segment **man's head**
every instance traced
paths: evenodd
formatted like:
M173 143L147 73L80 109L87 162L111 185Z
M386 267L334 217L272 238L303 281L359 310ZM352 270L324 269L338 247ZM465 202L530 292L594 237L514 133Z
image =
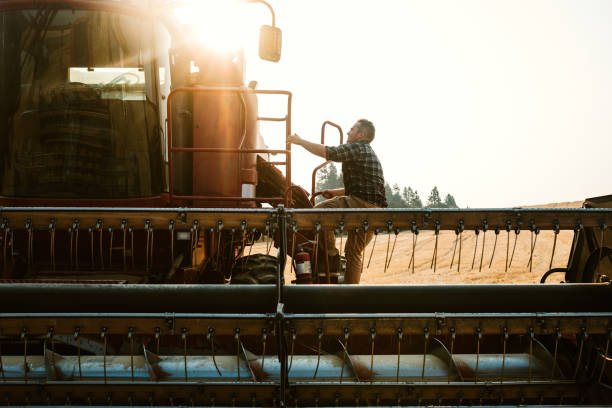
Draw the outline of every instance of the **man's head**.
M364 119L359 119L353 126L347 135L348 135L347 142L353 142L360 141L373 142L375 134L375 130L374 126L371 121Z

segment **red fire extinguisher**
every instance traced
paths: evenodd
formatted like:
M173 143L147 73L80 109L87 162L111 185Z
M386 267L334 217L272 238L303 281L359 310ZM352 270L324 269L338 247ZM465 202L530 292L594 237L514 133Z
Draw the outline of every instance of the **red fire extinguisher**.
M312 284L312 268L310 260L310 255L305 252L300 252L296 254L294 259L295 263L296 283L299 284Z

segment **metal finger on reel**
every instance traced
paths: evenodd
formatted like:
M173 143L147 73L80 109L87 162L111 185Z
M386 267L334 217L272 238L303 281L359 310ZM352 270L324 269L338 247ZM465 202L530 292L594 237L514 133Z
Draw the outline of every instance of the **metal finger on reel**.
M73 338L76 340L77 344L77 357L79 373L79 379L82 379L82 375L81 354L81 346L80 331L80 327L78 326L74 328Z
M413 221L411 226L411 230L413 234L412 237L413 238L412 243L412 251L411 258L409 264L409 268L412 267L412 274L416 273L415 272L415 266L416 262L415 255L416 247L419 231L418 227L416 226L416 222Z
M237 370L238 380L240 381L241 377L240 370L240 358L241 350L240 352L241 347L240 334L240 328L235 328L234 333L234 339L236 343L236 350Z
M109 237L109 268L112 268L112 260L113 242L113 236L114 228L111 226L108 227Z
M291 370L295 348L296 337L297 339L296 329L292 327L291 330L291 344L290 361L289 366L287 371L288 375Z
M515 234L515 238L513 246L512 253L510 257L510 261L509 262L508 267L509 269L512 265L513 258L514 256L518 238L519 233L520 235L520 231L521 231L519 226L516 226L514 230Z
M55 371L55 350L54 331L55 331L54 327L49 327L47 333L46 337L44 341L46 349L48 340L51 344L51 359L50 357L51 362L51 366Z
M185 381L189 380L188 379L188 375L187 354L187 342L188 328L182 328L181 333L181 337L183 341L184 361L184 371Z
M145 270L148 272L150 268L149 261L150 246L151 236L150 228L151 226L151 220L147 219L146 221L145 219L145 226L144 228L146 233L146 237L145 258Z
M374 378L374 373L373 369L374 357L375 342L376 332L376 328L371 326L370 331L371 352L370 377L370 382L373 382Z
M243 219L240 224L241 238L242 236L241 243L241 244L239 256L243 256L245 251L246 246L247 230L247 220ZM234 261L233 267L235 265L238 258L238 255Z
M482 330L479 326L476 329L477 350L476 360L475 375L475 382L478 382L479 367L480 353L480 345L482 337Z
M262 330L262 341L263 345L262 350L262 357L261 368L262 372L264 371L264 367L266 350L267 334L268 336L267 330L268 329L264 328Z
M318 344L317 349L317 362L315 370L313 377L313 379L315 379L317 375L319 367L321 354L321 346L323 333L323 329L321 328L317 328L317 340Z
M369 268L374 251L378 234L379 232L379 228L375 228L374 231L374 240L371 251L366 269L370 269Z
M217 268L219 267L219 263L220 249L222 231L223 227L223 220L219 220L217 221L216 230L217 235L216 254L216 260L215 262L217 266ZM194 250L197 243L195 241L194 243Z
M386 270L389 268L392 258L396 244L398 235L399 235L400 230L399 228L395 228L394 231L394 239L390 255L389 256L388 262L386 262L385 266L384 273L386 273Z
M120 225L120 229L122 234L122 249L123 267L123 271L127 270L127 229L128 231L127 224L127 219L123 218L122 217Z
M170 219L168 225L168 229L170 233L170 264L169 262L171 269L173 265L175 257L174 257L175 235L175 223L174 219ZM124 266L125 264L125 256L124 258Z
M392 221L388 219L387 224L387 238L388 236L387 242L387 246L385 259L384 268L384 272L386 272L389 254L390 244L391 234L393 227Z
M135 227L131 226L127 228L130 235L130 239L131 243L130 248L131 259L132 269L135 269L135 256L134 237L134 228Z
M510 232L512 228L511 222L508 219L506 223L507 240L506 251L505 268L505 272L507 272L509 267L509 252L510 236Z
M130 351L130 360L131 376L131 380L133 383L134 379L134 342L135 328L131 326L131 327L128 328L128 334L127 336L129 341Z
M92 271L95 267L94 256L94 239L93 228L90 226L88 229L90 244L90 259L91 267Z
M398 343L397 341L398 346L397 357L396 381L397 382L399 383L400 366L401 348L401 344L403 336L403 332L402 328L398 328L397 331L397 337Z
M500 232L500 228L498 227L496 227L494 231L495 232L495 236L494 245L488 268L490 269L492 265L493 260L495 255L496 250L496 246L498 238Z
M103 220L101 218L97 219L97 220L95 228L99 235L99 244L100 260L100 264L101 270L104 270L103 249Z
M440 223L438 219L435 224L434 230L435 238L434 249L431 262L430 269L433 267L435 274L437 267L437 257L438 243L440 228Z
M345 326L344 331L344 337L343 350L342 354L343 356L341 369L339 381L341 383L343 378L343 374L346 362L346 360L348 353L348 348L349 328Z
M560 226L558 222L559 221L555 221L554 226L553 224L554 238L552 252L550 261L549 266L549 270L552 269L553 262L555 253L558 235L560 231Z
M531 248L530 254L530 258L528 263L530 272L532 272L533 262L533 256L535 249L537 241L540 231L540 229L536 227L533 231L533 232L535 235L535 239L533 240L533 244Z
M449 360L448 364L449 368L448 377L448 383L452 382L451 381L451 372L450 368L453 367L454 344L455 343L456 335L456 331L455 327L450 327L449 331L451 340L449 356Z
M52 270L55 271L56 264L55 263L55 225L56 223L55 218L51 218L49 225L50 241L50 261Z
M488 224L486 218L483 222L483 229L482 227L483 233L483 239L479 267L479 272L481 272L483 263L484 255L486 240L486 233L488 229Z
M266 245L266 254L269 255L270 248L271 246L270 242L271 242L270 232L271 228L270 220L266 220L264 232L265 232L264 239L264 241Z
M581 327L581 339L579 348L579 352L575 370L573 377L574 380L576 380L580 367L582 359L583 352L584 346L585 341L588 339L588 333L585 327Z
M529 339L529 358L528 379L528 383L531 383L532 379L532 372L533 352L533 343L535 334L534 331L533 327L529 327L529 333L528 331Z
M475 261L475 255L476 257L478 242L480 230L477 226L474 231L475 233L475 244L472 263L470 270L473 270Z
M507 348L507 344L509 336L507 327L503 327L503 352L502 363L501 372L500 383L504 382L505 367Z
M561 331L559 327L555 327L555 341L553 358L553 362L551 376L551 383L554 379L556 366L557 366L558 346L560 341L562 337Z
M107 381L107 368L106 364L107 356L107 334L108 330L106 327L102 327L100 336L103 340L103 364L104 382L106 385Z
M29 217L26 221L25 228L27 232L28 237L27 252L27 266L28 272L31 272L31 270L33 262L33 238L34 232L32 222L30 218Z
M207 340L211 345L211 351L212 355L213 363L220 377L221 376L222 376L221 372L217 364L216 360L216 356L214 342L215 328L213 327L209 327L206 338L207 338Z
M455 242L453 248L453 252L450 264L449 269L452 270L454 262L456 250L458 244L460 231L458 227L454 230L456 237Z
M426 363L427 349L429 338L429 331L428 327L424 327L424 344L423 359L422 368L421 381L424 382L424 378Z

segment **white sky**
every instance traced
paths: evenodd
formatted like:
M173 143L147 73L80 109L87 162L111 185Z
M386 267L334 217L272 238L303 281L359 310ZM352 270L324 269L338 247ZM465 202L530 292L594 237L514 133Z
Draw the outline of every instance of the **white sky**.
M501 207L571 201L612 193L612 23L612 1L509 1L269 0L276 12L276 23L283 31L283 56L278 64L262 61L252 55L248 62L247 80L257 79L260 89L284 89L293 92L292 131L312 141L320 140L321 125L326 119L340 124L346 132L357 118L364 117L374 121L377 136L373 146L383 165L386 181L416 189L424 202L435 184L443 196L450 192L461 207ZM322 161L294 145L293 180L310 191L312 169ZM284 129L279 124L261 127L269 145L280 147ZM251 19L258 25L271 23L265 6L249 6ZM282 114L268 98L260 101L263 115ZM329 128L327 144L337 144L337 131Z

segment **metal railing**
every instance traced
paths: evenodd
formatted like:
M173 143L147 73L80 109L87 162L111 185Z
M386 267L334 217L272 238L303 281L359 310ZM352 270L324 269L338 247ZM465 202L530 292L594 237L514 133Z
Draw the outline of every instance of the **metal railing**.
M169 94L167 103L168 109L168 155L169 177L169 198L171 204L176 200L191 200L237 202L250 202L291 203L291 144L286 141L291 132L291 111L292 95L289 91L273 90L258 90L228 87L185 87L175 89ZM251 197L213 196L189 195L178 195L174 193L173 166L172 154L175 152L229 154L237 154L239 158L238 165L240 169L240 155L261 153L285 155L285 161L274 162L275 165L286 165L286 196L272 197ZM181 93L226 94L230 93L240 95L244 114L244 122L242 126L243 131L239 145L235 148L206 148L184 147L174 147L172 137L172 103L176 95ZM273 149L245 149L247 105L242 97L247 94L256 95L283 95L287 97L287 115L281 118L273 117L257 117L257 121L264 121L285 122L285 150ZM203 175L194 174L194 177L203 176Z

